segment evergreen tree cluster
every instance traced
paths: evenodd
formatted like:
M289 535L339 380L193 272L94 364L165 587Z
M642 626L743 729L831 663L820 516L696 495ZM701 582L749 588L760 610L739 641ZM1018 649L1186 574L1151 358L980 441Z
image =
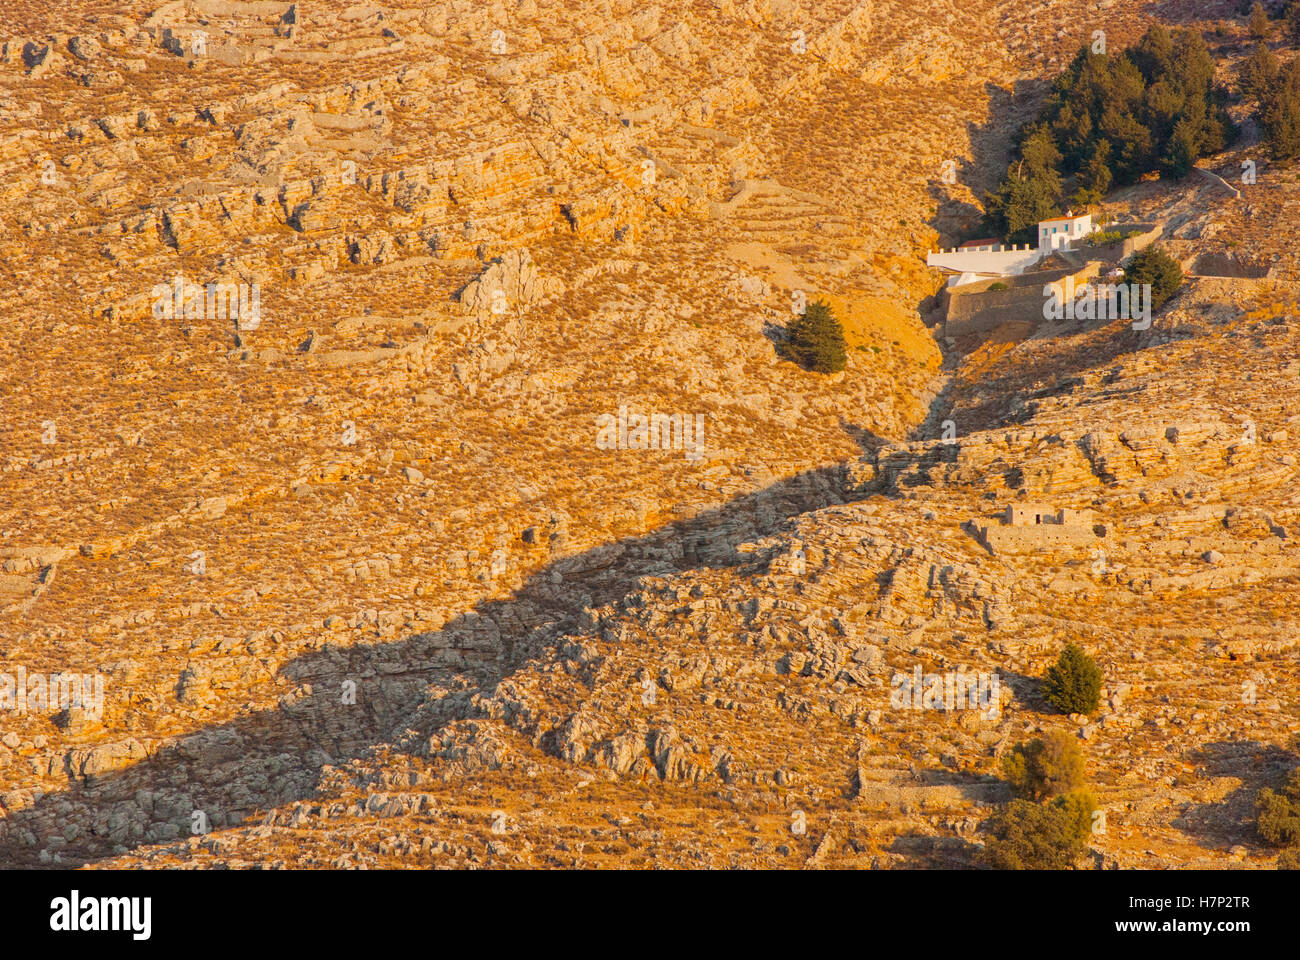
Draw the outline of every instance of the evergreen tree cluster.
M1131 184L1152 171L1171 177L1185 176L1200 157L1222 151L1237 133L1225 109L1226 92L1214 84L1215 64L1200 33L1187 28L1171 32L1156 24L1133 46L1117 55L1082 49L1054 85L1037 119L1021 130L1016 158L996 191L985 199L990 229L1015 242L1034 242L1037 222L1059 214L1067 189L1073 188L1068 201L1077 208L1098 202L1111 187Z
M1262 39L1242 66L1239 75L1239 84L1243 96L1256 104L1255 119L1265 136L1272 159L1276 161L1288 161L1300 156L1300 58L1293 59L1287 68L1282 69L1278 57ZM1291 7L1295 14L1296 29L1300 32L1300 0ZM1295 42L1300 45L1300 33Z

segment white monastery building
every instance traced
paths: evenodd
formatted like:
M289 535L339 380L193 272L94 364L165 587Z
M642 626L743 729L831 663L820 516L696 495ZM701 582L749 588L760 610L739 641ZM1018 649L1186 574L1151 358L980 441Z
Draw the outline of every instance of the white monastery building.
M927 253L927 266L940 268L955 275L947 281L950 287L994 277L1010 276L1024 273L1056 250L1073 248L1077 242L1097 231L1090 214L1071 214L1042 221L1038 224L1038 243L1037 247L1013 245L1009 247L990 241L973 241L951 250Z

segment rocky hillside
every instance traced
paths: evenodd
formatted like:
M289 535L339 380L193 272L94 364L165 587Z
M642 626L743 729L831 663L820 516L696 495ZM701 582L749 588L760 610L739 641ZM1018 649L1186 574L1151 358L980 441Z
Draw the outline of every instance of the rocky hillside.
M1077 727L1109 828L1092 843L1102 865L1270 864L1249 823L1253 791L1296 762L1297 469L1289 404L1297 363L1296 176L1261 163L1260 183L1230 203L1211 180L1142 184L1110 199L1114 211L1171 222L1175 255L1201 271L1144 332L1119 323L1037 336L1021 330L954 352L926 326L940 278L924 269L924 252L969 230L1050 76L1099 28L1113 45L1135 39L1152 20L1210 25L1231 3L663 2L378 5L181 0L163 5L10 6L0 56L0 207L7 334L0 343L0 633L6 674L102 676L103 710L11 710L0 723L0 862L11 865L568 866L970 866L989 807L1006 796L998 760L1009 744L1046 727ZM890 707L891 675L915 669L1000 672L997 710L937 714ZM779 359L776 348L795 304L824 296L846 322L848 369L826 378ZM1045 709L1035 680L1067 639L1084 644L1104 666L1106 707L1083 725ZM1044 549L978 535L1010 504L1092 510L1091 540ZM649 450L602 442L600 424L656 414L702 425L692 444ZM1243 258L1270 267L1268 280L1215 276ZM258 298L241 319L207 285ZM1249 137L1213 164L1227 176L1252 149Z

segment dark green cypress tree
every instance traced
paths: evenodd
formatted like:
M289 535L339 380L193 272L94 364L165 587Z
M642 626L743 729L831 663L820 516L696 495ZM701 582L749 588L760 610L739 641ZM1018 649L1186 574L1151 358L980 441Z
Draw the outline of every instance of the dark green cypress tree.
M1090 714L1099 706L1102 681L1102 673L1095 661L1079 645L1067 644L1055 664L1048 669L1044 678L1046 696L1049 702L1063 713L1075 713Z
M832 373L843 370L846 366L847 354L843 331L830 306L822 300L807 304L804 314L795 318L787 327L788 339L784 349L786 357L815 372Z

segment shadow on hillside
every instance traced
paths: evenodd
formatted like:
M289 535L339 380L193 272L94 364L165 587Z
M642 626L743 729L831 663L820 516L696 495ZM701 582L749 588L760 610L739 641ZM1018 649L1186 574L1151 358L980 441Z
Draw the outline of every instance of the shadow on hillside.
M485 600L437 630L396 640L345 646L327 645L289 660L277 673L306 695L167 743L152 756L39 797L18 810L13 793L5 797L10 812L0 823L0 866L37 868L39 851L60 836L58 867L82 865L140 846L189 838L195 811L203 811L213 829L243 824L257 811L316 796L326 766L344 765L384 745L414 753L427 753L429 738L457 718L477 716L472 697L491 695L501 683L563 642L565 632L578 629L584 608L609 603L639 589L639 578L673 574L699 567L726 567L755 562L753 555L737 553L737 545L772 534L794 515L844 502L844 467L838 465L806 472L654 532L553 559L505 600ZM355 704L342 704L345 681L356 682ZM880 442L862 430L863 444Z
M922 834L899 834L885 851L905 858L902 863L895 865L893 869L912 870L979 869L984 867L979 858L980 849L965 839L954 837L944 837Z
M953 409L959 411L967 432L1025 424L1037 415L1040 400L1067 395L1082 384L1081 374L1115 361L1140 349L1140 336L1127 321L1116 321L1089 331L1085 335L1045 342L1043 348L1015 353L1014 362L984 368L978 381L954 384L951 397Z
M1228 793L1217 803L1193 804L1172 824L1207 849L1225 850L1238 844L1259 848L1264 846L1254 827L1256 794L1263 787L1279 788L1290 771L1300 765L1300 757L1294 751L1243 739L1206 744L1191 755L1191 761L1203 767L1203 775L1209 777L1233 777L1241 780L1241 785Z
M982 202L984 196L995 189L1003 176L1012 155L1016 133L1023 122L1030 118L1036 91L1041 85L1034 81L1020 80L1011 91L991 82L985 84L988 120L984 124L968 123L967 128L971 156L967 159L953 158L954 166L945 171L956 176L956 183L965 186ZM953 196L955 184L944 183L945 170L941 169L929 178L926 189L936 205L936 212L928 223L939 235L940 246L948 248L973 239L983 239L984 210L973 203Z
M888 441L868 429L849 422L841 416L838 421L841 429L857 444L864 455L874 456Z

